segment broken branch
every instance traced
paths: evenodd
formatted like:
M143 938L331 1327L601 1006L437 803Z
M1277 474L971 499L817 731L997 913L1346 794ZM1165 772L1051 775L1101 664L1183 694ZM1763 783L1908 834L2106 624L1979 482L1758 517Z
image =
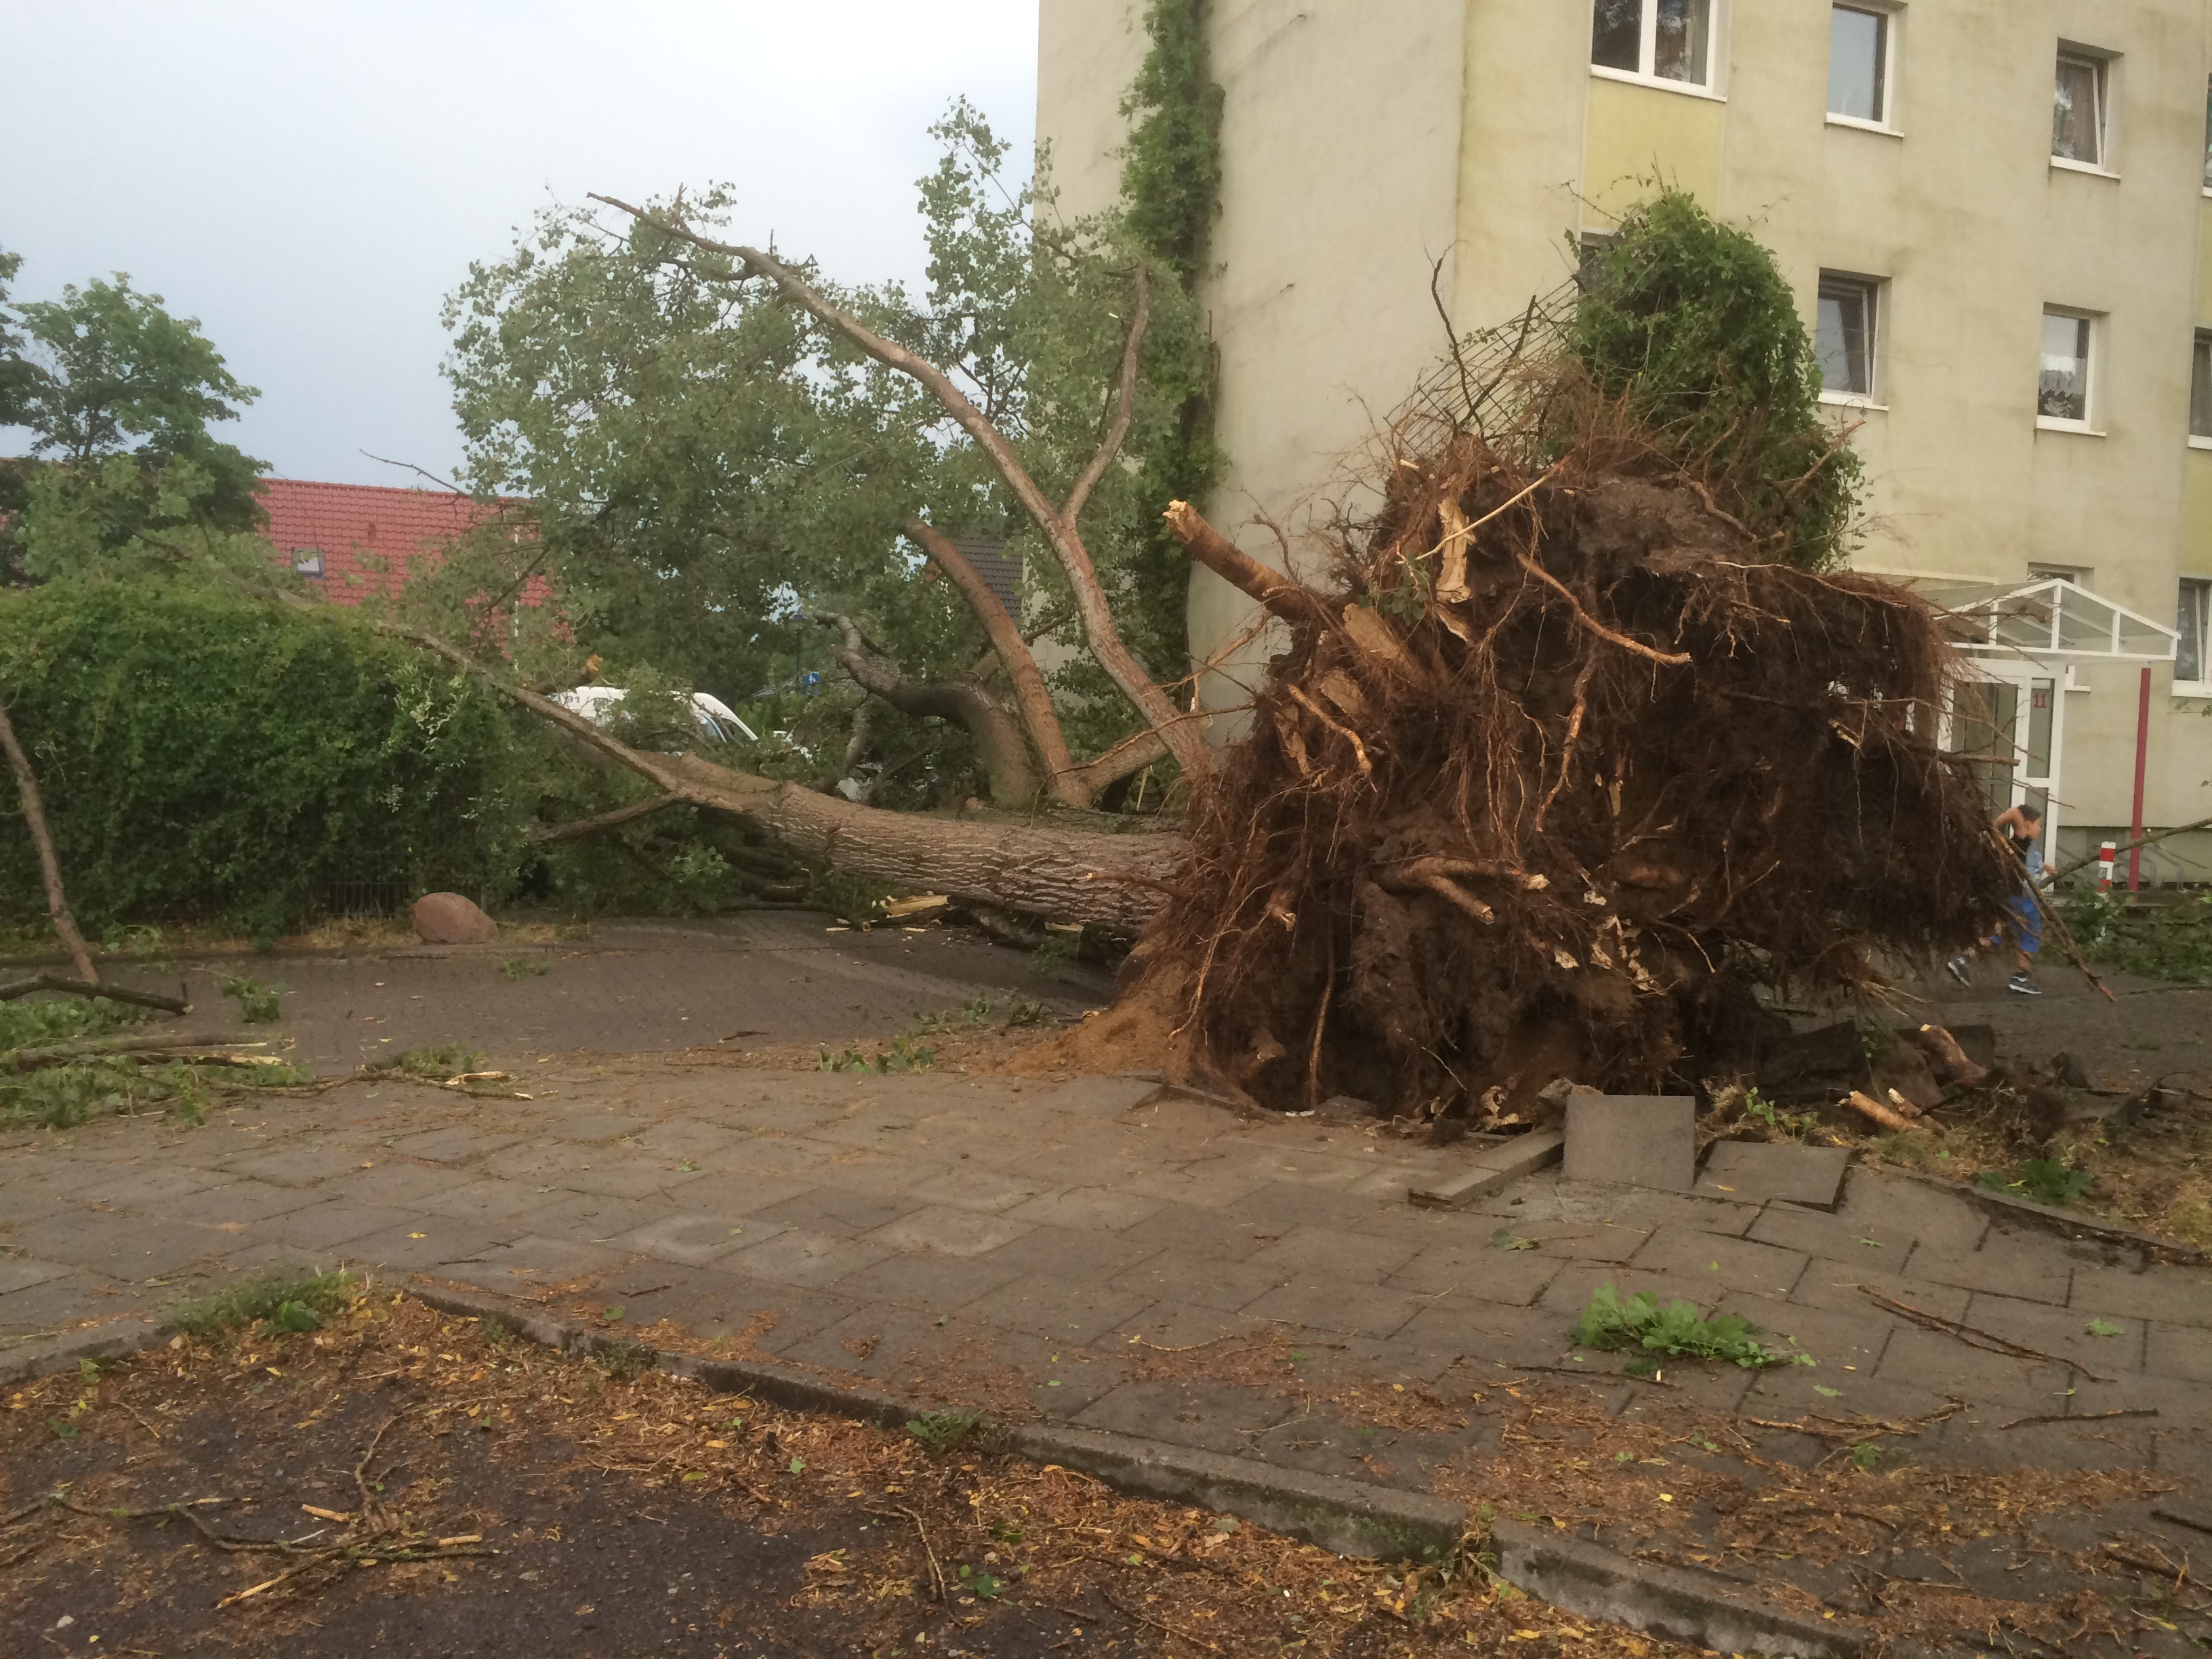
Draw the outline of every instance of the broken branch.
M58 861L46 822L36 777L4 706L0 706L0 749L4 749L15 777L22 814L40 860L48 906L55 930L82 981L96 982L99 976L67 904Z
M1687 653L1661 652L1608 629L1590 616L1571 590L1526 554L1516 550L1516 557L1523 568L1546 584L1568 602L1577 624L1595 635L1626 650L1664 665L1686 665L1692 660Z
M40 991L46 991L112 1000L179 1014L190 1012L190 1004L183 999L100 982L96 978L74 978L42 972L28 979L0 985L0 1002L17 1000Z
M1332 627L1338 623L1337 609L1302 582L1272 568L1245 553L1211 525L1189 502L1172 501L1163 514L1170 530L1183 543L1194 559L1280 617L1294 623L1311 622Z

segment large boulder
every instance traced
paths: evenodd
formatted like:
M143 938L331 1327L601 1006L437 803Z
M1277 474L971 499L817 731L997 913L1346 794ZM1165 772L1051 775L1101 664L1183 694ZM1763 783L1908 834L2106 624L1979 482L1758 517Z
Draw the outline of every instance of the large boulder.
M410 912L414 930L422 943L436 945L483 944L497 939L496 923L480 907L463 896L449 892L434 892L417 900Z

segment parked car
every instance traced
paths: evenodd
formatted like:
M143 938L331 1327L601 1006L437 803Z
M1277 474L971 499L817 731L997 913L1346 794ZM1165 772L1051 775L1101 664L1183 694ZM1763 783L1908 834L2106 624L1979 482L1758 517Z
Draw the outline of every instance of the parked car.
M690 698L691 714L707 743L714 745L758 741L758 734L726 705L708 693L693 692ZM593 684L551 694L550 700L581 715L600 727L611 727L619 716L619 706L626 695L624 689Z

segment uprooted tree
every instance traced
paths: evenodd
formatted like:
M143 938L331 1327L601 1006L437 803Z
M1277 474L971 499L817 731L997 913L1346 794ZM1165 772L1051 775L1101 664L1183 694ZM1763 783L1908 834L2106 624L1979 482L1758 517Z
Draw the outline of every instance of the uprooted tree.
M1256 562L1182 501L1166 520L1192 556L1251 597L1280 629L1246 738L1216 751L1123 645L1079 527L1086 490L1113 465L1144 317L1141 266L1115 409L1089 464L1056 499L936 363L873 331L783 260L630 208L663 244L726 259L732 284L764 284L874 362L928 389L1026 511L1074 599L1086 647L1188 790L1181 835L1128 835L883 811L701 761L640 752L526 691L516 697L684 803L749 817L801 855L886 882L1139 933L1115 1008L1061 1041L1065 1058L1167 1054L1171 1070L1285 1107L1341 1091L1442 1115L1527 1119L1536 1090L1563 1075L1596 1085L1656 1085L1759 1042L1758 983L1848 991L1991 928L2015 884L1970 777L1939 748L1936 720L1955 667L1940 615L1902 587L1841 569L1857 477L1845 435L1819 420L1816 369L1786 285L1758 246L1671 193L1629 220L1575 301L1532 308L1505 350L1462 343L1437 394L1398 424L1375 472L1380 509L1341 521L1325 564L1305 578ZM1027 672L1014 620L962 583L1017 685ZM1047 723L1015 700L1046 776L1070 775Z

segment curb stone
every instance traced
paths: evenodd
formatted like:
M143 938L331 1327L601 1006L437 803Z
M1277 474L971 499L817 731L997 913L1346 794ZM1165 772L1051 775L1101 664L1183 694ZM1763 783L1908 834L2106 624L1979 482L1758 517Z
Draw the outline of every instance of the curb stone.
M2154 1259L2176 1265L2203 1266L2208 1261L2205 1248L2088 1218L2074 1212L1911 1170L1880 1165L1880 1173L1900 1177L1944 1192L1977 1206L1996 1219L2033 1225L2076 1239L2092 1239L2144 1250Z
M1744 1586L1714 1575L1633 1559L1554 1529L1498 1520L1491 1528L1500 1577L1534 1597L1581 1616L1627 1626L1653 1635L1725 1653L1774 1659L1861 1659L1871 1650L1873 1634L1855 1624L1800 1618L1747 1597Z
M122 1320L68 1335L23 1346L0 1355L0 1386L8 1386L78 1366L82 1361L120 1358L157 1345L172 1334L167 1319L152 1322Z
M1232 1515L1341 1555L1370 1559L1442 1561L1456 1547L1468 1520L1463 1505L1424 1494L1288 1470L1255 1460L1212 1454L1118 1433L1036 1424L1009 1427L1006 1443L1019 1455L1091 1475L1115 1490ZM915 1418L942 1408L863 1386L834 1382L761 1362L660 1352L544 1316L523 1313L496 1295L428 1285L410 1286L409 1293L442 1313L498 1321L542 1345L576 1354L641 1347L659 1368L722 1394L744 1394L791 1409L829 1413L894 1431Z

